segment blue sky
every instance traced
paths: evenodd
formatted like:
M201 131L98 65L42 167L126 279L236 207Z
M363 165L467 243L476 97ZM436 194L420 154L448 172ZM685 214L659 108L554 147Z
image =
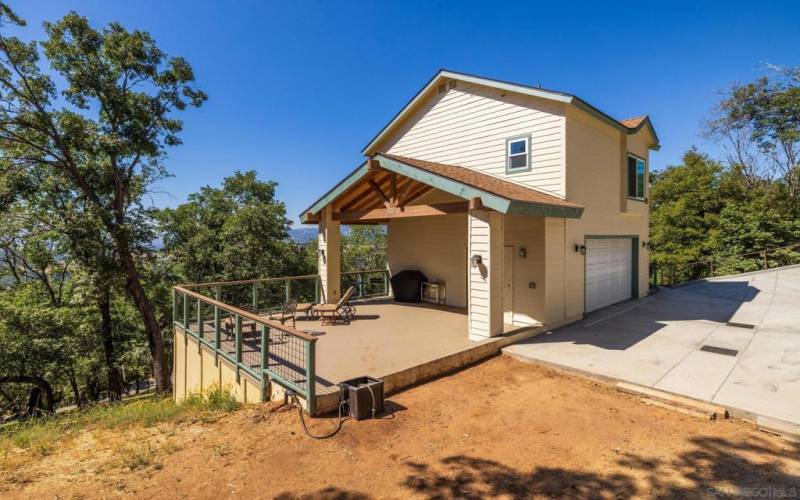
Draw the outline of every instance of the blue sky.
M597 2L451 2L439 1L369 2L284 2L122 1L10 0L10 5L30 23L23 37L41 39L41 23L73 10L87 16L96 27L112 21L151 32L165 52L186 57L194 68L199 86L210 95L204 107L184 113L183 145L169 151L168 167L175 177L161 182L153 199L158 206L174 206L205 184L216 185L233 170L256 170L261 178L279 182L278 196L286 203L291 219L361 161L360 151L366 143L440 67L573 93L617 118L649 113L659 134L663 148L650 156L654 170L679 161L683 152L693 145L713 153L715 148L700 136L700 127L723 88L732 81L749 81L765 73L764 64L800 65L800 2Z

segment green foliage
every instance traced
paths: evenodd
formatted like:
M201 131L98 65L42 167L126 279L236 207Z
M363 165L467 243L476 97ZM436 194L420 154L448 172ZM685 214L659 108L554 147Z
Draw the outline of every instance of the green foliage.
M288 238L289 221L286 216L285 205L275 198L276 183L259 181L253 171L243 173L237 172L224 180L221 188L207 186L189 196L189 201L173 209L166 209L160 212L159 217L164 234L164 250L177 260L180 274L189 282L233 280L305 274L309 272L302 254Z
M340 239L341 253L341 272L387 269L388 261L388 248L386 228L380 225L349 225L346 231L342 231ZM305 251L305 257L310 268L317 269L317 260L318 244L317 239L313 239L306 244Z
M23 199L31 206L47 206L67 240L70 253L87 268L96 269L94 294L103 313L102 332L109 333L107 300L113 286L121 282L140 315L153 363L153 371L159 390L168 390L170 382L161 329L154 306L143 284L143 262L154 236L151 210L144 203L151 184L167 175L163 162L167 147L179 144L182 122L173 113L204 103L207 95L195 88L193 71L185 59L168 57L146 31L129 31L116 22L98 30L90 25L88 19L72 11L55 23L44 23L45 41L27 43L0 31L0 98L6 105L0 109L0 208L4 209ZM0 9L0 29L9 24L25 24L4 4ZM50 68L43 70L42 57ZM110 365L114 354L107 351Z
M388 256L386 231L383 225L353 225L347 234L343 235L341 239L342 265L342 271L353 271L386 269Z
M662 270L675 268L684 269L687 263L714 261L714 273L718 275L763 269L763 257L757 254L741 257L741 255L800 242L800 222L793 214L792 205L787 199L780 180L762 179L748 189L740 171L722 165L695 151L685 153L683 165L669 167L665 170L652 176L650 225L650 241L653 247L652 260ZM800 263L800 252L785 250L771 256L771 265ZM691 267L683 278L698 277L711 269L710 264Z
M681 166L671 166L661 172L653 173L651 180L652 186L650 191L651 207L650 219L651 223L650 242L654 249L652 256L653 261L660 266L682 264L699 260L712 251L713 234L716 230L718 215L722 205L720 197L720 175L722 171L721 165L705 156L693 150L686 153Z

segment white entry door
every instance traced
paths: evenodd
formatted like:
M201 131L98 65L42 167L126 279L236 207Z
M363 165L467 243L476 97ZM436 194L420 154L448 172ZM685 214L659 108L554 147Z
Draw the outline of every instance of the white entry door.
M502 296L503 310L503 320L505 324L513 324L513 311L514 299L513 295L514 289L514 246L504 246L503 259L503 292Z
M591 238L586 240L586 270L585 305L587 313L624 300L630 299L632 295L632 238Z

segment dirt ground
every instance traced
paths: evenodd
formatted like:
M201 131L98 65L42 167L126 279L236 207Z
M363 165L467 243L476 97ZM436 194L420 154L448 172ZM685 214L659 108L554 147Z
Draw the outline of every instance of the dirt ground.
M594 497L688 497L730 495L783 496L800 495L800 446L756 430L747 423L728 420L709 422L643 404L609 387L500 357L390 397L395 416L360 422L346 421L340 434L330 440L314 441L303 434L295 411L276 410L276 405L251 406L212 423L194 423L132 431L122 435L86 435L68 448L41 460L26 470L0 471L0 496L19 498L87 498L129 496L141 498L314 498L359 499L365 498ZM316 419L311 430L321 433L335 424L332 419Z

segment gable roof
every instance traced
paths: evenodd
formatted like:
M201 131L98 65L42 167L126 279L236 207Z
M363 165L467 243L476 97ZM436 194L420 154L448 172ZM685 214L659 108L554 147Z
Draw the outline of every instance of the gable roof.
M414 96L371 140L363 149L361 153L368 156L374 153L373 148L381 140L426 96L429 90L444 80L453 79L523 94L572 105L619 130L631 134L638 132L644 124L648 125L654 141L650 148L657 150L660 146L657 135L647 116L634 118L626 120L617 120L576 96L562 92L544 89L537 87L488 78L449 70L441 68Z
M396 173L466 200L480 198L483 206L503 213L536 215L570 218L581 218L583 207L547 193L482 173L465 167L450 165L387 154L376 154L371 158L377 160L382 169ZM301 223L313 222L313 216L334 201L360 181L368 179L370 174L369 163L365 162L340 182L301 214Z

